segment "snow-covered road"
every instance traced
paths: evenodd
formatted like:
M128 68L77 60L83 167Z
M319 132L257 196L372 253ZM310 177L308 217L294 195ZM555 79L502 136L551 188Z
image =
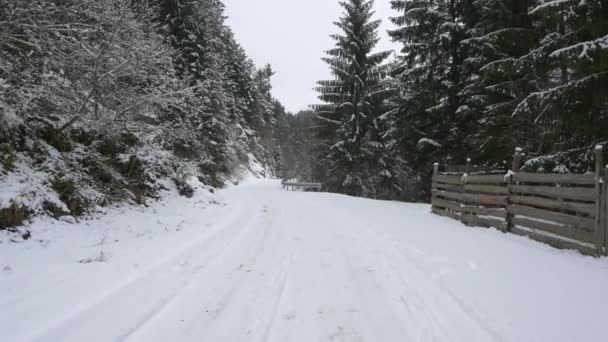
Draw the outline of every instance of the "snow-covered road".
M33 225L35 240L23 244L0 242L0 340L10 342L26 341L97 342L121 341L278 342L345 341L353 342L470 341L608 341L608 260L585 257L571 251L559 251L526 239L489 230L465 227L454 221L429 214L429 206L358 199L336 195L282 191L277 181L249 181L214 194L203 193L190 200L174 197L145 209L124 209L97 220L71 225L46 221Z

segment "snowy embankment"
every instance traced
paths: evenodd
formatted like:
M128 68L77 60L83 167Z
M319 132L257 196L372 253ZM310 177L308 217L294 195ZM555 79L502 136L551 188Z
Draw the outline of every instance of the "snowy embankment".
M72 225L45 219L32 226L33 239L22 243L9 243L4 235L0 248L0 330L3 341L100 341L190 341L229 342L270 341L277 342L344 341L396 342L411 341L608 341L604 312L608 304L608 260L582 256L574 252L556 250L528 239L491 230L464 227L457 222L432 215L428 206L365 200L336 195L282 191L277 181L250 181L213 194L200 192L191 199L174 196L145 209L122 209L97 220Z

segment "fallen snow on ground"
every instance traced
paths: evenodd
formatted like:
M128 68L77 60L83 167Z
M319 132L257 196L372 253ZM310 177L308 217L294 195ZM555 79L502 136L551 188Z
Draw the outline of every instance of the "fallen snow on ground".
M216 193L200 192L192 199L171 196L147 209L132 208L113 211L98 220L69 224L45 219L32 225L33 239L23 243L0 242L0 332L2 341L105 342L111 341L284 342L339 341L358 342L459 341L608 341L605 313L608 302L608 260L585 257L570 251L560 251L518 236L503 234L494 230L468 228L454 221L432 215L427 205L373 201L329 194L282 191L277 181L249 181Z

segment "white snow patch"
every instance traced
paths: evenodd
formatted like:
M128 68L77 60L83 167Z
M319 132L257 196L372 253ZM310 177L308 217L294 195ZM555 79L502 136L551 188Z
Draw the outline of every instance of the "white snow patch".
M431 145L439 148L443 146L438 142L432 139L426 138L421 138L418 142L418 146L421 147L425 145Z

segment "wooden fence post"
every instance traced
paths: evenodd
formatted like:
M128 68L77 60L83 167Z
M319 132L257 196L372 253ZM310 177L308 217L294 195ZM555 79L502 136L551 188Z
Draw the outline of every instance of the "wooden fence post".
M470 163L471 159L467 157L467 162L465 167L465 171L462 178L460 178L460 192L463 194L467 193L466 192L465 188L466 182L466 176L467 178L470 171ZM466 218L466 214L467 215L473 214L463 208L469 205L468 202L466 205L460 201L461 209L460 216L461 214L461 222L466 225L468 225Z
M520 168L521 168L522 148L518 147L515 150L511 171L514 173L519 172Z
M600 213L599 227L603 232L603 244L602 249L603 255L608 255L608 198L608 184L606 184L606 179L608 176L608 166L607 164L603 170L602 170L600 186L600 204L599 215Z
M598 254L604 254L606 250L606 217L605 206L602 205L605 200L602 195L602 191L606 189L602 179L602 172L604 167L603 156L603 146L598 144L595 148L595 163L596 161L595 176L596 206L595 215L595 246Z
M510 231L513 227L513 214L509 211L509 207L511 204L511 200L512 192L511 187L513 184L513 177L512 175L506 179L508 192L507 199L507 204L506 208L507 212L506 219L506 223L507 223L505 232ZM520 168L522 153L522 148L516 147L511 168L511 171L513 174L519 172Z
M433 165L433 177L431 182L433 182L430 184L434 184L435 180L435 175L436 177L439 173L439 165L441 165L437 162L436 161ZM432 189L432 194L431 198L432 210L434 213L437 208L435 205L435 192L434 194L435 189Z

